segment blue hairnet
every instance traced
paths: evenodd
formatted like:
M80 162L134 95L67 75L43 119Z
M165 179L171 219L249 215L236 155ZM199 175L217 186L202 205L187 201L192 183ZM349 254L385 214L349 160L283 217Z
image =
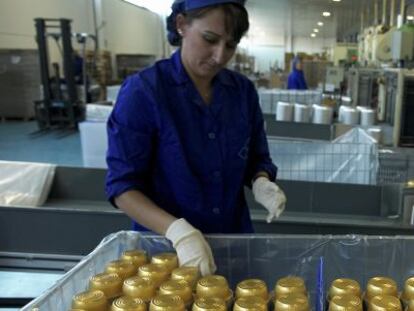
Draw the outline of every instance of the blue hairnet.
M175 0L172 6L172 13L167 17L167 21L168 41L173 45L177 47L180 43L181 38L177 31L176 26L176 16L179 14L190 10L197 9L213 5L221 4L226 3L232 3L240 5L244 7L246 0Z

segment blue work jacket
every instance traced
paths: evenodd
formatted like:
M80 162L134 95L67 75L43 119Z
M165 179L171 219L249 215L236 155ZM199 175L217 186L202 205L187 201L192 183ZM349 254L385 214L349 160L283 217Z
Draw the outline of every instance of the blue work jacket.
M288 77L288 89L299 90L306 90L308 89L306 81L304 76L304 72L301 70L293 69L293 70Z
M176 217L185 219L204 233L251 233L253 229L243 190L244 185L251 186L252 178L260 171L266 171L273 181L276 177L277 168L273 165L269 154L262 114L254 86L248 79L241 75L226 69L221 70L213 80L212 99L209 105L205 104L181 63L180 49L169 59L161 60L151 67L126 79L120 91L113 111L108 121L108 145L107 158L108 169L106 188L108 198L114 205L114 198L129 190L135 189L141 191L159 206Z

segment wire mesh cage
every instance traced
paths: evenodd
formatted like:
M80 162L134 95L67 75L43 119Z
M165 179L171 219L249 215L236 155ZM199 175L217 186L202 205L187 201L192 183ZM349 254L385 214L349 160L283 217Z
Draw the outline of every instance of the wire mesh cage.
M379 166L377 178L377 185L383 185L408 182L410 180L414 179L414 150L395 150L383 149L385 150L380 150L378 154Z
M270 114L276 114L276 106L279 101L283 102L296 103L310 105L316 104L320 104L322 100L322 92L317 90L292 90L274 89L269 90L260 90L259 93L260 105L263 113Z

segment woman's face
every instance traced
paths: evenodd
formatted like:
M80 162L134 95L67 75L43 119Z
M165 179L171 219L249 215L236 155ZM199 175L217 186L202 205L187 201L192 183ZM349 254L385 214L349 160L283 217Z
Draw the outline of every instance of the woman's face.
M193 20L190 24L186 23L184 17L180 16L177 20L177 28L182 31L182 43L181 50L182 60L186 68L191 76L201 79L211 79L225 66L235 53L237 44L227 32L225 25L225 17L224 12L220 9L214 9L202 17Z
M302 70L303 68L302 63L303 62L299 61L297 62L296 63L296 70Z

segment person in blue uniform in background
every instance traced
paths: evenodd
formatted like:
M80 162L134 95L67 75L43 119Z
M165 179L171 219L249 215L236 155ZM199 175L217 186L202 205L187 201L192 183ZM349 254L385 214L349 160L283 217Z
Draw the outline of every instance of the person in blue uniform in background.
M168 19L169 43L180 47L170 58L156 62L153 66L127 78L122 87L107 125L109 144L107 154L108 173L106 183L106 192L111 203L122 210L136 222L139 230L150 230L167 237L176 249L180 265L198 267L203 275L213 274L216 268L211 250L202 234L207 233L252 233L253 229L243 190L244 185L251 186L256 200L268 210L268 222L278 217L285 208L286 198L282 190L274 183L277 169L270 159L262 114L254 85L246 77L226 69L226 65L234 54L238 44L249 27L248 16L243 0L178 0L173 3L172 12Z
M288 89L304 90L308 89L306 81L304 76L302 60L298 57L295 57L292 62L292 71L289 75L288 80Z

